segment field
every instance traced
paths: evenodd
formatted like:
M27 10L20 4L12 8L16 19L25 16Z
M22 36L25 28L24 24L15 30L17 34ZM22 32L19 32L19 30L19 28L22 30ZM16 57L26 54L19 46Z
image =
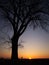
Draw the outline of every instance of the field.
M18 59L17 61L15 60L11 61L13 60L5 59L0 59L0 65L49 65L49 59L29 59L31 60L27 59Z

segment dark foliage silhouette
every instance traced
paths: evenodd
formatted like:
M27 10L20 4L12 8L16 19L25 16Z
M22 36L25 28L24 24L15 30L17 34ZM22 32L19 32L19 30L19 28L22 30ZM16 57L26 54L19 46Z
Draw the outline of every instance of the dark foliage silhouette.
M11 57L13 60L18 59L18 41L20 37L25 31L28 25L31 24L32 24L32 25L34 29L39 26L40 27L43 29L45 29L47 31L46 27L47 27L48 24L49 26L48 22L45 21L41 21L44 20L40 18L40 14L38 13L42 13L40 12L48 14L49 13L45 12L46 11L42 9L44 8L42 0L0 0L0 12L2 12L3 16L8 20L10 20L6 22L10 22L13 28L14 33L12 39L11 38L12 44L12 56Z

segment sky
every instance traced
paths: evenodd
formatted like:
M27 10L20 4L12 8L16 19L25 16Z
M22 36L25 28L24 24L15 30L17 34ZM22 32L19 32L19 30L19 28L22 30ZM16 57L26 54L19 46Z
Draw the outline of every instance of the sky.
M25 41L22 43L21 44L25 47L22 48L18 47L18 57L21 58L28 58L28 59L32 58L30 59L34 58L32 59L37 58L49 58L49 33L46 32L40 28L36 28L34 31L32 25L30 28L29 26L20 38L19 37L19 42L18 43L22 42L20 41ZM7 43L6 41L9 41L10 43L10 39L13 35L13 31L12 26L8 21L3 19L1 15L0 17L0 58L11 58L11 54L12 50L10 47L13 45ZM45 19L44 20L44 21L48 21L49 23L49 15L48 15L41 13L40 14L41 18ZM46 7L42 9L45 10L48 14L49 12L48 7L47 9L48 4L45 2L44 5L42 2L42 6L43 5L45 6L46 4ZM46 1L47 0L43 0L45 1ZM4 29L3 27L4 25ZM0 12L0 14L1 14L1 13ZM5 26L5 24L6 24L6 25ZM49 30L49 27L48 28Z
M18 51L20 57L30 58L28 57L35 58L49 58L49 35L47 34L43 31L39 29L38 29L34 31L31 29L29 30L28 28L28 32L27 30L22 36L22 37L20 38L26 42L24 44L23 42L24 48L20 49L20 47Z
M23 43L21 43L24 47L23 48L18 47L18 56L19 58L28 58L29 59L29 58L49 58L49 33L45 32L45 31L39 28L37 28L37 29L33 30L33 28L32 27L28 27L25 32L23 33L23 35L19 38L19 42L18 43L22 41L24 41ZM7 26L5 28L2 28L4 24L6 22L2 19L2 20L0 20L0 23L2 23L0 24L1 26L0 27L1 29L0 29L1 31L0 31L0 58L11 58L11 52L12 52L12 49L10 48L11 44L8 44L7 42L4 42L4 41L9 41L9 37L12 37L13 34L13 29L12 28L11 25L9 27L8 24L10 24L8 23L8 24L6 24ZM9 34L10 31L10 34ZM1 22L2 21L2 22ZM2 25L1 24L2 24ZM3 44L2 44L3 43Z

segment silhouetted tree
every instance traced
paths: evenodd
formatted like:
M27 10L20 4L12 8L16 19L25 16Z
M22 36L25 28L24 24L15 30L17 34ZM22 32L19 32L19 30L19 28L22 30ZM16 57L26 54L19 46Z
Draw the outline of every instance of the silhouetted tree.
M44 21L41 21L40 14L37 14L43 12L43 13L47 13L42 10L44 7L43 8L43 4L42 0L0 0L0 10L4 15L6 18L6 19L10 20L6 22L10 22L12 25L14 33L12 39L11 38L12 44L12 57L10 58L14 59L18 59L18 41L20 37L25 31L27 27L31 22L33 26L35 29L37 26L41 27L46 30L46 26L48 25L48 22ZM42 3L42 4L41 5L41 3ZM39 22L39 20L40 20L40 21Z

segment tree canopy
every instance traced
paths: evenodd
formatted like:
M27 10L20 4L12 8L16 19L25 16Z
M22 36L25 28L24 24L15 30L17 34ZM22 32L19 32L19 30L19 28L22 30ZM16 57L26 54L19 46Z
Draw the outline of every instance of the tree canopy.
M15 52L17 48L16 47L18 44L19 37L24 33L28 25L31 24L32 25L34 29L38 27L39 27L47 31L49 24L49 19L45 17L47 17L49 16L49 7L48 3L49 5L49 0L0 0L0 11L2 15L3 13L4 19L7 19L7 22L10 22L12 26L14 34L13 35L12 40L11 38L12 42L13 56L14 59L16 56L16 52ZM46 16L46 15L47 15L48 16ZM15 56L15 57L14 58L14 56Z

